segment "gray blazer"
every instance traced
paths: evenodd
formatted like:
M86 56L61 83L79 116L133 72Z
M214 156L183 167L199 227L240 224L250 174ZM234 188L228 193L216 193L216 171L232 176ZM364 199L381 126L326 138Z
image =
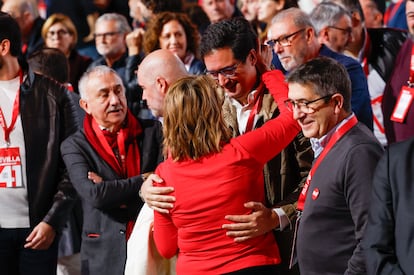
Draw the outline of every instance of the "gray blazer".
M143 181L141 175L125 179L121 179L113 170L96 152L86 139L82 129L65 140L61 146L62 156L68 170L70 179L81 199L84 218L83 222L81 252L82 270L83 275L89 274L106 275L123 274L126 260L126 225L129 220L135 219L143 203L140 201L138 193ZM141 161L141 173L154 171L157 165L162 159L162 137L161 126L158 121L147 121L143 126L143 133L139 138L139 145ZM102 183L94 184L87 177L88 171L93 171L103 178Z

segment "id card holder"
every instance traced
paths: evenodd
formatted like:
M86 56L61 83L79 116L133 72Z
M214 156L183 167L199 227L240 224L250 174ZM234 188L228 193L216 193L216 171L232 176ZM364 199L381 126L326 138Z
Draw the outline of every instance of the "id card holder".
M0 148L0 188L19 188L23 186L22 179L22 169L21 164L20 151L18 147L10 147L6 148Z
M403 86L392 114L391 119L392 121L400 123L403 123L411 106L413 100L414 94L414 88L409 87L407 86Z

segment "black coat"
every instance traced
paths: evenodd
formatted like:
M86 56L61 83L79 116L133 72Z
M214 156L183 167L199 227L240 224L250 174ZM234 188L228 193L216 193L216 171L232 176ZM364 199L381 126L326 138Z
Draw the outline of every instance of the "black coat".
M78 110L79 110L77 101L65 87L47 78L29 71L26 79L21 86L20 101L20 112L25 143L26 157L27 190L28 194L30 223L31 227L36 226L39 222L44 221L51 225L55 230L59 230L64 224L75 194L68 181L65 166L61 158L60 147L63 140L79 128Z

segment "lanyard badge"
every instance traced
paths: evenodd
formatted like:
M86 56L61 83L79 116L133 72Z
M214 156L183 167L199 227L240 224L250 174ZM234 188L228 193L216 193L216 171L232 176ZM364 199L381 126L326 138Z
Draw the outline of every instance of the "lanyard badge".
M411 107L414 95L414 47L413 45L412 52L410 63L410 74L409 79L407 82L408 85L402 87L396 104L393 111L391 118L392 121L396 122L403 123L406 118L408 112Z

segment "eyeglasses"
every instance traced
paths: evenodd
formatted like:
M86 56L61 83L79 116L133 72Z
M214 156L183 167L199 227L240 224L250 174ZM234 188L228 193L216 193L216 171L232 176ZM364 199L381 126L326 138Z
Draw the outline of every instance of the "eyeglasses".
M211 76L213 79L218 80L219 74L220 74L225 77L228 78L234 77L236 74L237 67L243 62L239 62L235 64L234 65L223 68L219 70L213 71L206 70L206 74Z
M95 33L94 36L95 39L108 39L106 38L110 39L114 38L114 36L119 34L121 33L120 31L116 31L116 32L99 33Z
M295 108L297 108L302 112L308 114L315 112L316 110L310 106L309 105L318 101L323 100L332 99L330 98L334 95L332 94L330 95L324 96L311 101L302 100L298 101L296 101L289 99L284 102L286 106L289 110L293 112Z
M352 29L351 27L343 28L338 27L334 26L328 26L326 27L342 31L347 34L350 35L352 33Z
M287 47L292 45L292 42L294 38L294 36L306 30L306 28L302 28L302 29L288 35L283 36L277 39L271 39L266 42L267 45L273 48L276 44L277 44L282 47Z
M51 38L55 36L56 34L59 37L61 37L70 33L66 30L62 29L59 30L55 31L48 31L47 34L47 38Z

